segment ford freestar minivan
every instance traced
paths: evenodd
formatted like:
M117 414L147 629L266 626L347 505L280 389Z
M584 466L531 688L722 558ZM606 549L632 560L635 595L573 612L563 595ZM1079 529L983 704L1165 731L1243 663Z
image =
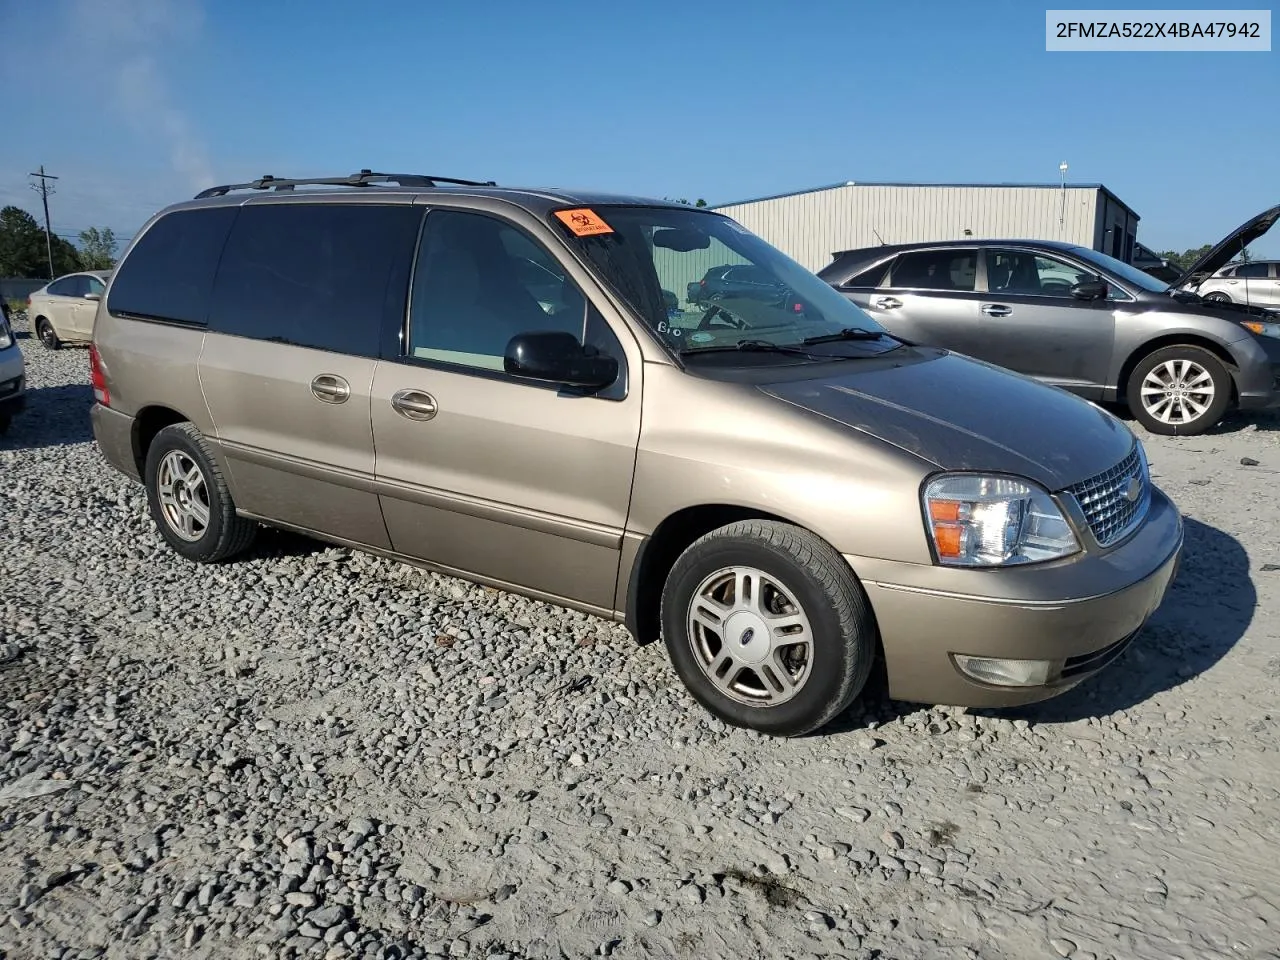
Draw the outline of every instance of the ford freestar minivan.
M364 172L349 177L228 184L161 211L136 235L111 278L93 329L94 435L109 462L145 484L156 528L177 553L193 561L220 561L245 549L260 524L275 525L624 622L640 642L663 638L676 671L700 704L727 722L787 736L820 728L857 698L881 653L894 698L981 707L1021 704L1063 692L1117 659L1162 600L1180 557L1183 529L1177 508L1151 482L1142 445L1122 422L1086 401L1016 373L894 338L831 287L722 214L654 200ZM669 302L723 264L741 264L794 295Z

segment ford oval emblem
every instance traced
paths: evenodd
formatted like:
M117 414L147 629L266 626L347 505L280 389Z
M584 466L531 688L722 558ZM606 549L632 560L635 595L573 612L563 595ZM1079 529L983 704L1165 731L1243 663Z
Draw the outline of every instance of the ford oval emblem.
M1137 476L1130 478L1125 488L1124 495L1126 500L1131 503L1136 502L1140 495L1142 490L1142 482Z
M754 632L753 628L748 628L740 635L740 643L744 646L750 644L754 637Z

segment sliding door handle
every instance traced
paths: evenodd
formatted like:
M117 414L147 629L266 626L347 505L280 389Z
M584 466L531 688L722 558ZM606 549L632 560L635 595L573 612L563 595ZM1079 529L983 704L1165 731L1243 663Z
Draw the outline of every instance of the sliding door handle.
M351 389L349 383L339 376L326 374L315 377L311 383L311 392L318 399L324 402L336 404L344 402L351 396Z
M437 414L438 410L435 400L431 395L421 391L408 389L395 392L391 399L391 406L399 413L406 418L419 421L429 420Z

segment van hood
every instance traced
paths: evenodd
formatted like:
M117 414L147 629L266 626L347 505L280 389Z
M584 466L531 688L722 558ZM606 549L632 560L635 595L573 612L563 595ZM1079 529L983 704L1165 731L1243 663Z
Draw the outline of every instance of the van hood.
M914 356L895 365L881 364L859 368L859 361L849 361L845 372L821 379L771 383L760 387L766 394L894 445L945 470L987 471L1015 474L1034 481L1055 492L1113 467L1131 452L1136 437L1121 421L1089 402L1060 389L965 356L932 349L909 348Z
M1234 230L1197 261L1169 286L1174 289L1204 279L1224 266L1245 247L1267 233L1280 219L1280 204L1262 212Z

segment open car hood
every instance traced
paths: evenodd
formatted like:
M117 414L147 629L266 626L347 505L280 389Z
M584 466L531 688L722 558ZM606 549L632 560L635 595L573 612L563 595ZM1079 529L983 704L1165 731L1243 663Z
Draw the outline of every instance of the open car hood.
M1170 285L1170 289L1177 289L1193 282L1201 281L1224 266L1245 247L1267 233L1280 218L1280 204L1257 215L1229 234L1189 268L1175 281Z

